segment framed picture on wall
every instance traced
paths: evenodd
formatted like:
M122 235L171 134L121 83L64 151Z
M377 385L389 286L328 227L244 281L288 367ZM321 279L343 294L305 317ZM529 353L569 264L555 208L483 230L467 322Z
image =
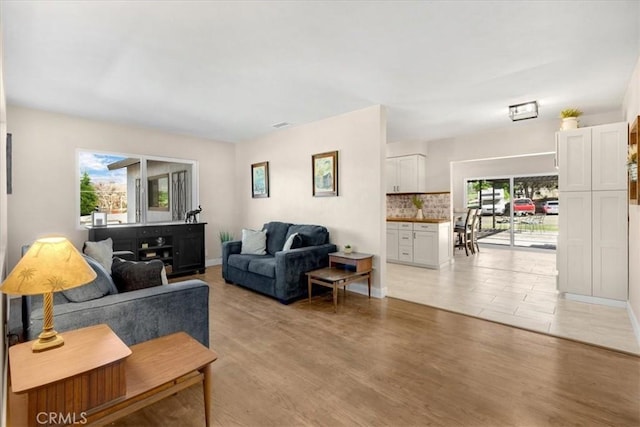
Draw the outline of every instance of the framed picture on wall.
M338 196L338 151L333 151L324 153L316 154L312 156L312 177L313 197Z
M264 198L269 197L269 171L268 162L263 162L259 163L251 164L252 189L252 198Z

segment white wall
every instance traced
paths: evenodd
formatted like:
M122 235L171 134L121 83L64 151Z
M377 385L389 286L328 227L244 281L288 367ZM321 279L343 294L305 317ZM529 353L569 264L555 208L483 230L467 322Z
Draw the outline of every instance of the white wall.
M200 203L204 211L199 216L200 222L207 222L205 238L208 262L221 256L218 232L221 228L235 227L237 218L233 202L235 190L234 171L235 148L232 144L161 132L148 129L90 120L9 105L7 115L8 131L13 135L13 194L9 196L8 220L10 225L8 240L9 267L13 267L17 261L21 247L46 234L61 234L67 237L80 249L87 236L87 230L76 228L75 205L78 186L76 168L76 149L85 149L126 154L143 154L183 159L193 159L199 162Z
M283 129L252 141L238 144L236 156L236 177L238 193L238 204L242 227L260 229L264 223L274 220L286 222L324 225L329 229L331 241L340 247L349 243L358 251L374 254L374 273L372 295L379 296L386 294L381 278L385 277L386 247L384 186L383 182L386 139L386 112L380 105L368 108L303 125ZM339 151L339 197L312 197L311 155L335 150ZM251 195L251 164L269 161L270 197L253 199ZM353 290L362 291L362 287L355 286Z
M640 343L640 205L629 205L629 304L628 306L637 339ZM630 80L624 103L626 114L626 120L630 125L637 119L640 114L640 57L639 59Z
M8 234L7 217L6 172L6 135L7 131L5 94L3 76L3 71L2 30L0 27L0 277L3 281L7 273L7 248ZM8 358L5 356L7 344L5 340L7 331L5 327L8 314L5 309L5 305L8 300L5 295L0 293L0 398L2 399L0 403L0 426L6 425L7 393Z

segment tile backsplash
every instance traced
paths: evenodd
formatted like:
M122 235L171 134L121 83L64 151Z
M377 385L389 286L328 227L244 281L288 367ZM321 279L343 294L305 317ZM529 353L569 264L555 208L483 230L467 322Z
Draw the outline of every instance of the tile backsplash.
M425 218L450 218L451 198L450 193L433 193L431 194L419 194L418 197L424 201L423 209L423 214ZM409 194L395 195L391 194L387 194L386 198L387 214L387 218L412 218L416 216L417 208L413 205L412 200L413 195Z

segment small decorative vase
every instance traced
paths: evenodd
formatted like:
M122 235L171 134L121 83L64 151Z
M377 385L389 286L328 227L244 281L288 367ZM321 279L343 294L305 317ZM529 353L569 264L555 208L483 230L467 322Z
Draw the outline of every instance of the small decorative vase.
M424 219L424 217L422 209L419 209L417 210L416 219Z
M565 130L576 129L578 128L578 121L577 117L568 117L562 119L561 130Z
M348 254L352 253L352 248L350 247L345 247L343 252L346 254Z
M638 167L637 163L632 163L630 164L629 165L629 176L631 181L636 182L637 180L638 171Z

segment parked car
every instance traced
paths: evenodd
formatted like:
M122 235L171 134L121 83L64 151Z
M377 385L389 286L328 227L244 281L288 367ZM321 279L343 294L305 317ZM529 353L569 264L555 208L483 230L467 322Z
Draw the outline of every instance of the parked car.
M558 200L548 200L550 201L546 201L543 205L543 210L545 214L550 215L557 215L558 213L559 204Z
M513 204L514 208L514 215L531 215L535 214L535 205L530 198L519 198L514 200Z

